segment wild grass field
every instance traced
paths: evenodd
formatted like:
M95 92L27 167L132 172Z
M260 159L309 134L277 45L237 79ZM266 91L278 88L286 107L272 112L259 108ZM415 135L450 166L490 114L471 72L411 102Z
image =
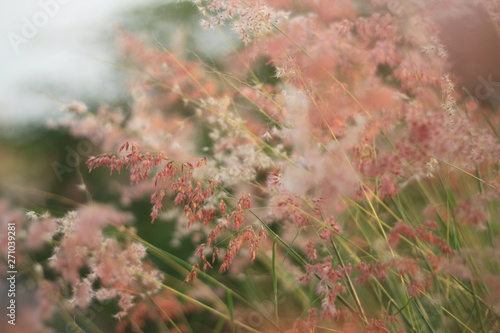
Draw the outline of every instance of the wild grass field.
M0 198L0 270L7 279L15 271L16 318L2 315L2 332L422 332L500 332L500 175L499 96L500 4L495 0L301 0L197 0L169 3L143 15L139 31L117 30L116 45L121 57L111 64L127 75L127 100L117 107L87 105L86 101L69 101L57 121L51 124L50 137L40 150L28 150L37 140L3 144L3 170L33 165L47 175L3 192L24 194ZM153 19L170 21L169 31L155 31L148 25ZM58 185L47 191L33 189L48 179ZM25 152L19 163L10 163L21 148ZM6 279L4 310L11 303ZM44 199L35 204L23 195L35 195Z

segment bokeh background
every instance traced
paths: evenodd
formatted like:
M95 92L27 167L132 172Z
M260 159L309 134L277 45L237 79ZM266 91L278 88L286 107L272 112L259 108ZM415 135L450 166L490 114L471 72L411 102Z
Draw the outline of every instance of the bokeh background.
M127 80L126 66L116 46L117 35L122 30L133 32L152 44L158 43L168 48L181 49L189 55L208 58L214 64L227 53L236 39L229 42L214 30L204 31L199 27L197 10L188 2L149 0L125 0L119 1L73 0L61 5L56 14L25 43L21 44L17 53L9 38L13 32L20 35L26 18L30 20L44 8L40 5L51 1L23 1L3 3L0 13L0 136L0 198L7 198L16 205L40 212L48 209L55 215L63 213L89 200L86 192L78 186L84 182L97 202L119 202L116 186L127 177L109 177L107 170L97 170L89 175L84 163L87 154L80 154L76 165L61 174L60 165L68 165L68 157L71 151L77 151L82 139L73 137L65 130L51 125L63 112L65 105L75 100L85 103L91 111L105 105L120 107L126 112L128 107ZM488 87L489 96L481 101L490 107L493 113L500 105L500 35L494 26L488 24L484 13L472 9L443 15L441 23L442 38L448 48L454 70L462 79L461 86L464 92L474 94L485 81L496 83ZM184 259L191 255L192 244L176 248L170 248L171 235L169 221L151 225L149 215L151 206L147 197L130 207L136 214L138 234L160 248L166 249ZM115 309L111 307L97 314L96 321L104 331ZM19 309L30 302L30 285L23 286L20 280L21 291ZM91 147L88 155L101 153L95 147ZM0 328L1 333L12 327ZM6 292L0 289L0 296Z
M110 177L107 170L97 170L89 174L85 165L86 157L102 153L84 138L73 138L66 129L54 125L64 114L66 105L74 101L83 102L92 113L103 105L128 111L129 96L127 90L127 64L116 44L121 31L131 32L150 43L184 50L193 56L210 57L215 62L231 49L228 43L217 32L201 30L197 10L191 3L165 0L88 1L72 0L64 4L54 1L24 1L4 3L0 12L0 132L0 198L8 200L13 205L38 212L49 211L57 217L91 200L106 203L120 203L118 186L129 183L126 175ZM192 254L192 244L174 248L171 246L173 221L163 220L152 225L150 217L151 205L146 197L125 209L134 212L138 234L160 248L168 250L181 258L186 258ZM0 332L31 332L28 310L33 303L33 288L23 280L20 273L18 281L18 323L15 328L1 321ZM12 46L13 33L23 38L27 18L30 22L48 6L56 13L25 42ZM102 308L89 310L95 314L94 323L105 332L116 325L111 315L118 310L113 303ZM6 307L6 285L3 277L0 284L0 309ZM55 317L53 326L62 332L66 330L66 319ZM51 256L48 252L38 254L41 258ZM81 189L82 182L88 186L88 192ZM158 263L165 272L175 273ZM79 323L80 327L85 327L85 323Z

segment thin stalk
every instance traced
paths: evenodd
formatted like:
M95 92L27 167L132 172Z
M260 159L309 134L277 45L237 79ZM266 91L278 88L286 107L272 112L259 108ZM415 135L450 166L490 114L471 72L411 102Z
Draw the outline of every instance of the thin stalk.
M344 270L344 274L346 278L348 285L350 291L352 296L354 299L359 312L360 312L365 322L368 322L368 320L365 313L360 301L349 274L345 273L345 266L344 262L334 241L331 238L331 244L332 244L336 254L338 260L339 260L340 264Z
M276 324L279 328L279 323L278 302L278 282L276 268L276 260L277 246L277 242L276 237L273 242L272 253L272 268L273 290L273 299L275 315Z

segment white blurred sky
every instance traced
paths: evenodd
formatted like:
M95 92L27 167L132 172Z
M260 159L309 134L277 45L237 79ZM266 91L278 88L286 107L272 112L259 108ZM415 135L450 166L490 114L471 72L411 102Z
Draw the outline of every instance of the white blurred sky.
M116 24L120 22L120 14L135 6L159 0L117 0L113 1L91 0L64 0L67 4L61 5L58 13L50 19L45 27L39 28L37 35L19 46L19 53L14 53L7 33L12 32L20 35L24 17L32 21L35 14L42 10L39 2L48 2L52 0L17 0L2 3L0 11L0 124L23 123L44 120L58 114L60 106L45 95L53 95L57 98L63 97L63 102L72 101L68 95L81 96L94 96L98 99L117 91L114 82L106 79L106 75L111 75L112 67L99 59L112 59L113 45L106 45L104 36L113 34ZM61 91L66 92L65 96L60 96ZM41 94L36 91L42 89Z

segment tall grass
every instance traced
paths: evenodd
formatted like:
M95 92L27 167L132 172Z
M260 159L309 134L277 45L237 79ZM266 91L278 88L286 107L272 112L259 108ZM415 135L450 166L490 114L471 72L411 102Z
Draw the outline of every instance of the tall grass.
M126 173L132 186L118 185L120 210L91 202L57 219L50 214L29 213L29 221L17 216L16 221L27 228L25 263L39 287L37 309L48 308L39 319L47 327L56 316L69 322L72 331L101 331L84 313L93 306L105 303L104 309L115 308L115 330L143 332L493 332L499 328L498 298L499 173L498 115L476 99L458 92L459 79L452 70L445 46L439 40L439 24L446 20L445 10L468 11L468 5L460 1L432 1L420 5L410 2L373 1L369 4L355 1L213 1L193 1L203 17L202 25L225 35L235 32L242 40L225 59L211 62L180 48L150 47L129 33L120 35L120 46L128 60L131 96L130 114L105 108L77 112L64 122L76 136L86 136L105 153L87 160L89 171L105 167L118 179L117 173ZM152 229L165 233L165 240L156 244L141 233L144 217L133 225L133 202L150 197ZM54 250L53 256L35 263L33 240L49 241ZM491 5L484 7L496 18Z

